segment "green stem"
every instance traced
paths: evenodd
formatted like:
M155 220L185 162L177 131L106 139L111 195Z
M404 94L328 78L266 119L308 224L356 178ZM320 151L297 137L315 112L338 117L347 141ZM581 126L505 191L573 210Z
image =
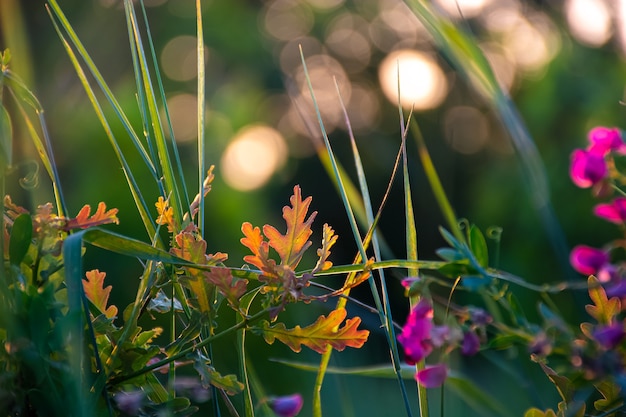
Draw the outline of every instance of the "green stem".
M109 382L109 385L117 385L129 380L145 374L163 366L168 365L176 360L180 359L195 351L208 345L216 340L234 332L258 320L266 314L270 309L265 309L257 313L234 325L220 333L208 337L189 348L182 350L178 353L160 361L145 367L132 373L114 378Z

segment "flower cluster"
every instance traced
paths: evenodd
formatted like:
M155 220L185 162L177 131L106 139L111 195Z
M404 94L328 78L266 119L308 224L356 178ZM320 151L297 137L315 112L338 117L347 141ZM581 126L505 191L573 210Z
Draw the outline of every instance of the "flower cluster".
M402 344L404 350L406 362L411 365L419 363L425 359L437 348L441 348L442 352L448 353L458 347L463 355L470 356L476 354L480 349L482 339L485 339L485 329L492 319L484 310L477 308L472 308L462 311L459 315L459 321L453 325L435 325L433 321L434 311L431 303L425 298L421 298L419 302L412 308L402 332L398 337L398 341ZM415 377L418 382L429 389L442 385L447 376L447 367L444 361L424 367L417 372Z
M597 127L589 132L588 138L589 144L586 149L577 149L572 153L570 171L572 182L582 188L592 187L597 198L609 198L622 180L622 176L615 167L615 156L626 155L626 144L623 140L621 131L617 128ZM626 295L622 267L611 262L611 249L625 246L622 240L617 240L603 248L595 248L584 245L575 246L570 255L570 261L574 269L578 272L585 275L594 275L602 282L610 296ZM597 217L618 225L623 229L626 224L626 196L617 196L610 201L597 204L592 211Z
M626 338L625 321L621 314L626 296L626 278L624 265L613 260L614 250L620 248L626 248L626 241L622 238L612 241L600 249L584 245L575 246L570 254L571 265L577 272L590 277L590 295L595 304L586 307L588 312L596 320L596 324L584 323L580 326L585 337L575 341L572 363L584 372L588 379L601 377L607 374L620 374L626 363L614 351ZM597 199L610 199L615 190L620 190L619 186L624 183L624 177L616 167L616 157L626 154L626 146L620 130L616 128L597 127L588 132L589 145L585 150L577 149L572 154L570 173L573 183L582 188L592 188ZM596 205L593 210L594 216L619 226L622 231L626 232L626 197L621 195Z

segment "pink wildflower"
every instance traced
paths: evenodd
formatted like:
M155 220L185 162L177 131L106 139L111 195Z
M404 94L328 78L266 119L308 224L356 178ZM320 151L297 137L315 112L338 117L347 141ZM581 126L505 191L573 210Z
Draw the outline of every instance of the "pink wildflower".
M570 256L570 262L574 269L580 273L586 275L590 275L595 274L609 263L609 255L606 251L583 245L579 245L572 250Z
M619 129L615 128L599 127L595 127L589 132L588 137L590 145L587 149L588 151L603 157L609 153L615 151L622 154L626 153L626 145L622 139L621 132Z
M626 222L626 197L617 197L610 203L603 204L599 204L594 207L594 214L599 217L616 224L622 224Z
M431 353L433 346L431 339L431 335L433 312L432 306L427 300L421 299L415 307L411 311L402 332L398 337L398 341L403 345L407 363L412 365L419 362Z
M445 380L447 376L447 367L444 363L428 366L423 369L417 372L415 376L417 382L427 388L435 388L441 386Z
M303 406L303 399L300 394L296 393L296 394L278 397L273 397L268 399L268 404L271 409L280 417L293 417L297 415L301 410Z
M575 185L582 188L587 188L600 182L608 175L608 169L603 156L585 150L577 149L571 154L570 176Z

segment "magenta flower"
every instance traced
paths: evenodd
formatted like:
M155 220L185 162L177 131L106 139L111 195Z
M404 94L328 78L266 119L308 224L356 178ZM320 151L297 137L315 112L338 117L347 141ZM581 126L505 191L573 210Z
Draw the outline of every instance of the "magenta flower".
M470 330L464 333L463 337L463 341L461 347L461 354L468 356L472 356L479 352L480 346L480 338L475 332Z
M600 182L608 175L608 169L604 157L601 155L584 150L577 149L571 154L570 176L575 185L582 188L587 188Z
M292 417L297 415L301 410L303 406L303 399L300 394L296 393L296 394L278 397L272 397L267 400L269 407L280 417Z
M583 245L575 246L570 255L570 262L573 268L578 272L585 275L591 275L596 273L609 263L609 254L602 250Z
M611 203L599 204L594 207L594 214L599 217L616 224L622 224L626 222L626 197L616 197Z
M603 348L608 350L613 349L619 345L626 335L626 333L624 330L624 326L621 322L618 322L605 326L598 327L593 333L594 338Z
M587 149L588 151L603 157L609 153L615 151L622 154L626 153L626 146L622 138L620 130L616 128L596 127L589 132L588 137L590 145Z
M417 382L427 388L435 388L441 386L445 380L447 376L447 368L445 364L437 364L435 365L427 366L423 369L417 372L415 376Z
M422 298L410 313L401 334L398 336L398 340L403 346L407 363L411 365L419 362L431 353L433 346L431 339L431 330L433 326L432 320L433 316L433 309L429 302Z

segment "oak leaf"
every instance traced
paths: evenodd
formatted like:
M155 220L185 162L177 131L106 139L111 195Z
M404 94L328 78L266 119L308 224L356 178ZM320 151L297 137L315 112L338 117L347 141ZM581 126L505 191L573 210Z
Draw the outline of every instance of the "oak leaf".
M86 279L83 280L83 286L86 296L96 308L108 318L112 318L116 317L118 310L116 306L111 306L107 307L108 300L112 286L104 287L104 280L106 276L106 272L101 272L97 269L94 269L85 273Z
M64 229L69 230L79 228L83 229L100 225L113 223L115 224L119 224L119 220L117 217L118 209L114 208L107 211L105 203L100 202L95 213L90 217L91 208L89 205L85 205L79 212L76 217L72 219L68 219Z
M615 297L608 299L606 292L595 277L590 276L588 280L589 292L590 297L595 305L586 305L585 307L587 312L598 321L599 324L610 324L615 316L621 311L621 303L619 298Z
M324 353L329 345L336 350L341 351L348 347L359 348L366 342L369 335L369 330L357 330L361 320L358 316L347 320L343 327L339 327L347 315L346 309L341 308L331 312L327 317L322 315L312 324L306 327L302 328L298 325L292 329L287 329L283 322L272 326L266 321L261 322L261 328L259 329L267 343L272 344L277 339L288 346L295 352L300 352L302 344L321 354Z
M229 303L234 309L238 309L240 298L246 293L247 287L247 280L233 277L232 272L227 268L214 268L204 274L206 281L215 286L219 290L221 294L225 296Z

